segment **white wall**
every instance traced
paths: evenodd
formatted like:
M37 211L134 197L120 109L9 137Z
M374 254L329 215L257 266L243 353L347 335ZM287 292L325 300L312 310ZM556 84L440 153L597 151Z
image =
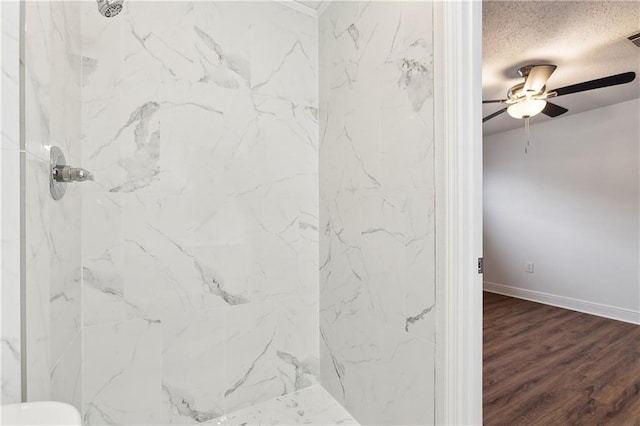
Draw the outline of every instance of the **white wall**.
M529 154L524 154L524 128L487 136L484 141L484 218L485 289L628 321L640 322L639 249L639 175L640 99L532 125ZM528 260L535 263L534 273L525 273L525 264Z

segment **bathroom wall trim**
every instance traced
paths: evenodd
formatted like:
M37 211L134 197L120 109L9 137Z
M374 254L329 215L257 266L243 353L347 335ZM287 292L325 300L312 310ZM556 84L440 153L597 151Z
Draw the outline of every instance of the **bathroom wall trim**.
M436 424L465 425L482 424L482 277L477 270L477 259L482 256L482 140L481 101L482 3L474 1L434 2L434 83L437 193L436 202L436 297L438 309L437 317L436 408Z
M484 281L484 291L490 292L549 305L580 312L634 324L640 325L640 312L593 302L541 292L516 287L487 281Z

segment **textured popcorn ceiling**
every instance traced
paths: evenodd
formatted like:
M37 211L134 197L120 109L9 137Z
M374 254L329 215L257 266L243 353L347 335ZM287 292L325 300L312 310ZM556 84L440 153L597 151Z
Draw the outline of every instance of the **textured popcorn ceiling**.
M551 63L559 66L548 82L548 88L552 89L627 71L634 71L640 76L640 50L625 38L640 31L640 1L496 1L485 1L483 3L483 99L504 99L509 88L523 80L516 73L520 66L531 63ZM570 110L566 115L600 107L640 97L640 78L629 84L563 96L551 101ZM484 135L524 126L523 121L512 118L505 113L483 124ZM483 117L503 107L500 104L483 105ZM532 119L532 123L551 119L541 114Z

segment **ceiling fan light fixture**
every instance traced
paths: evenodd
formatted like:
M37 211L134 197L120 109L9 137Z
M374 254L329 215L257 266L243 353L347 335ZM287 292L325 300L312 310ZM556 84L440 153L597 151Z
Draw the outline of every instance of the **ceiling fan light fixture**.
M532 117L540 113L545 107L547 103L545 100L535 99L527 99L520 102L510 105L507 110L508 113L511 117L519 119L530 117Z

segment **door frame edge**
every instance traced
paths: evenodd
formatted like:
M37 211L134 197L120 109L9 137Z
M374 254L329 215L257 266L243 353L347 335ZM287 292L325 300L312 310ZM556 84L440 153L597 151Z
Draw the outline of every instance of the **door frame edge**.
M482 125L481 121L482 79L482 1L434 1L434 78L436 182L436 331L436 367L435 418L436 424L451 425L469 425L482 424L482 275L477 272L477 261L482 255Z

